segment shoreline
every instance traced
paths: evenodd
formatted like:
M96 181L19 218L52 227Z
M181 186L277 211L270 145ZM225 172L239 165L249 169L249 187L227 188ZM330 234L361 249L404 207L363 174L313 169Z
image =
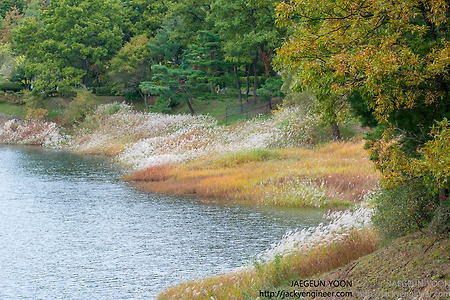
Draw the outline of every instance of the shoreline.
M351 207L361 202L376 186L380 176L373 170L370 162L363 151L363 142L333 142L310 149L303 148L273 149L258 153L245 151L232 154L210 156L179 164L165 164L146 168L124 176L124 180L144 191L166 194L186 195L206 199L218 199L225 202L235 202L249 205L341 209Z
M376 187L381 175L376 171L363 147L364 141L355 141L322 143L313 147L236 148L232 151L211 152L185 160L167 162L131 172L121 178L131 185L139 185L147 192L182 195L199 199L256 206L278 206L312 208L316 207L327 208L337 211L365 202L365 197ZM242 273L224 274L183 283L160 292L159 299L171 299L172 293L185 295L179 299L200 299L207 294L215 299L240 298L251 295L265 299L264 292L286 287L289 282L319 278L333 279L345 277L338 270L352 270L354 265L359 266L361 261L368 261L367 265L354 274L345 271L351 280L361 283L355 276L365 276L376 272L376 265L368 254L386 251L386 255L377 256L379 262L391 260L392 253L380 247L378 235L369 227L346 231L344 237L321 246L297 250L297 254L286 255L274 260L254 265L254 271L246 271ZM95 141L101 131L78 136L73 144L66 143L62 149L83 155L101 155L110 157L122 164L118 158L127 147L131 148L140 141L124 135L123 130ZM31 122L32 128L21 127L21 122L17 122L10 132L10 144L24 144L20 141L27 141L32 145L46 146L50 142L57 142L63 139L55 133L56 126L40 121ZM450 240L436 241L439 246L435 252L440 269L449 268L444 259ZM176 152L180 150L177 145L187 137L197 137L198 127L193 127L192 133L188 130L167 140ZM402 252L403 244L397 243L392 251ZM385 271L393 277L397 273L386 266ZM403 257L404 264L408 264L415 257ZM148 156L131 157L136 161L142 157L148 162ZM414 276L414 270L410 270L407 276ZM142 139L142 132L135 135ZM425 243L432 238L424 237ZM450 274L441 274L445 279ZM197 148L187 148L191 152ZM233 288L239 285L239 291ZM263 291L262 297L257 291Z

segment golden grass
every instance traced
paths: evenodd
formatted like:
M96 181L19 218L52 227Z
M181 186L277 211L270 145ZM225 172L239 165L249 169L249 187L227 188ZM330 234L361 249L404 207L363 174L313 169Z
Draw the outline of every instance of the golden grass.
M309 279L316 274L329 271L345 265L354 260L375 251L378 246L378 235L372 230L367 229L353 232L341 239L324 245L316 246L288 256L279 258L274 261L263 263L257 263L253 266L241 269L230 273L198 280L182 283L163 292L157 297L161 300L168 299L255 299L259 296L259 291L272 289L289 285L290 280Z
M364 142L334 142L313 149L299 148L268 150L255 150L219 156L211 156L184 164L155 166L124 176L125 180L132 181L145 190L152 192L174 194L193 195L203 198L210 198L239 201L251 204L305 207L341 207L360 202L368 191L375 187L379 179L379 175L370 161L366 152L363 148Z

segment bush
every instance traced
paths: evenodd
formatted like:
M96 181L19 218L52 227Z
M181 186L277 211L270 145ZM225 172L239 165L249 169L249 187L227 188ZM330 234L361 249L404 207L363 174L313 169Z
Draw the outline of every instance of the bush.
M48 112L46 109L38 108L28 108L27 110L27 114L25 118L25 119L30 120L40 120L44 119L48 116Z
M112 87L108 86L103 86L101 87L97 87L93 89L94 94L98 96L113 96L117 94L114 92Z
M23 85L19 83L15 82L1 82L0 85L0 91L10 91L17 92L22 90L23 89Z
M412 180L402 185L389 189L383 190L374 196L375 212L373 218L373 222L383 236L388 239L400 237L420 230L426 226L430 221L432 216L432 212L435 205L433 202L434 196L429 192L425 186L416 180Z
M257 90L257 93L260 98L261 101L268 101L273 97L283 97L285 96L282 90L283 81L280 76L279 78L268 78L261 88Z
M44 94L40 93L34 93L28 90L23 92L22 100L26 105L29 108L35 109L40 108L45 108L45 102L46 98Z
M66 110L64 123L67 125L76 123L85 119L88 114L92 112L97 102L96 100L96 96L84 89L79 89L77 93L76 97L70 102Z
M430 232L442 238L450 238L450 207L439 207L435 212L435 214L429 226L429 228Z

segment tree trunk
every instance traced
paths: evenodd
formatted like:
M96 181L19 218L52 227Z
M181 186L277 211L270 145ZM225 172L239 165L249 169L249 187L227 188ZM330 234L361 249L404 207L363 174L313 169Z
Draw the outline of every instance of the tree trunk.
M149 109L148 102L148 96L146 93L144 96L144 100L145 108L148 112Z
M261 49L262 59L264 64L266 75L266 77L269 77L270 75L270 66L266 53L264 51L264 47L265 46L261 45Z
M190 98L186 98L186 101L191 114L191 115L195 115L195 112L192 106L191 101L192 103L192 98L188 97Z
M332 133L333 137L334 140L337 141L341 140L341 136L339 128L337 123L335 120L331 122Z
M250 90L249 82L250 66L249 67L247 70L246 85L246 102L248 103L249 90Z
M254 80L253 89L253 98L255 105L257 101L257 95L258 79L257 67L258 57L258 51L256 51L256 53L253 65Z
M447 196L447 190L445 188L441 188L440 191L440 197L439 195L440 204L441 208L444 204L444 201L448 200L447 199L446 194Z
M89 63L87 59L83 59L82 64L82 68L85 72L85 73L82 78L82 84L86 86L87 88L89 81L88 73L89 69Z
M242 102L242 95L240 83L237 71L237 69L236 65L233 66L234 72L234 73L236 80L236 87L238 91L238 94L240 106L241 112L243 111Z

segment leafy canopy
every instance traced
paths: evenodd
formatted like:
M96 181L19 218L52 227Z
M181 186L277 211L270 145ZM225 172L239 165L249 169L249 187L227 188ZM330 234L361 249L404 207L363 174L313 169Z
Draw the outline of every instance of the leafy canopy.
M443 0L411 0L399 2L376 0L340 0L334 1L293 0L279 4L276 9L278 25L288 28L289 37L278 51L275 64L279 70L293 74L297 90L311 90L316 91L319 101L326 104L334 100L332 95L336 95L353 103L361 117L365 118L366 124L382 124L381 139L374 140L369 144L373 157L389 183L401 181L405 178L421 177L434 187L448 187L447 178L449 168L445 144L441 138L447 134L445 119L450 117L449 105L450 101L450 18L450 8L448 2ZM433 166L435 162L441 162L442 169Z

